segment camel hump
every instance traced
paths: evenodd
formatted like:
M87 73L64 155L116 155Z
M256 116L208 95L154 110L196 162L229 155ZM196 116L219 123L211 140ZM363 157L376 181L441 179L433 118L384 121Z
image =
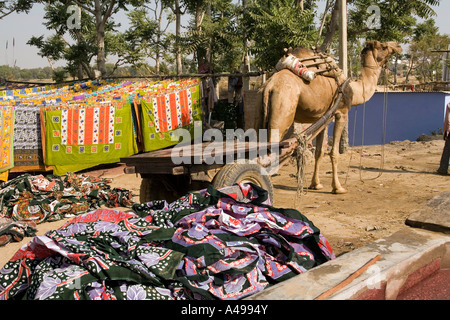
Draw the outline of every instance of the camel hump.
M298 58L302 58L311 57L317 55L318 52L316 52L310 49L303 47L298 47L294 49L289 50L291 51L290 53L296 57Z

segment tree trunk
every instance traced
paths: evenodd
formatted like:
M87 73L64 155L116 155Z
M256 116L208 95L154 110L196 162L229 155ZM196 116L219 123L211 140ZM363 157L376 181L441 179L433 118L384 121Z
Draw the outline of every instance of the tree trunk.
M198 3L196 8L195 15L195 30L200 31L202 27L203 17L204 19L205 11L201 3ZM197 66L199 70L200 68L202 61L206 60L206 52L203 48L199 47L198 47L196 52L197 58Z
M95 79L95 75L93 71L87 63L83 62L81 62L81 64L84 70L87 74L90 79Z
M395 57L394 70L394 85L397 85L398 77L397 78L398 66L398 57Z
M50 58L48 56L47 59L52 70L53 71L55 71L53 64Z
M409 64L408 70L406 74L405 80L405 84L407 84L409 81L409 77L413 69L414 65L413 60L413 56L411 56Z
M160 45L161 39L161 18L163 7L161 9L161 14L158 19L157 41L156 49L155 64L155 72L158 76L160 73L160 58L161 52L160 54L161 49Z
M79 80L83 79L83 67L81 63L79 63L78 66L78 71L77 69L78 74L77 76Z
M180 43L181 27L181 10L180 1L176 0L175 3L176 26L176 63L177 75L183 74L182 73L182 66L181 47Z
M97 67L100 72L102 76L106 74L106 66L105 47L104 43L105 33L105 26L101 12L102 11L100 11L96 13L96 27L97 45L98 49L97 54Z
M326 35L324 40L320 48L321 52L326 52L328 51L331 44L337 28L339 15L339 4L336 0L336 2L332 11L331 16L330 22L329 22Z

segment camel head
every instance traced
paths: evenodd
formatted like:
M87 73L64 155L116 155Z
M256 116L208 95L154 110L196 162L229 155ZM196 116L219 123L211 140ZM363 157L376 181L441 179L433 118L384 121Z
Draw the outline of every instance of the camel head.
M375 66L375 65L380 67L384 65L387 61L389 57L393 54L402 52L401 46L396 43L391 41L382 43L376 40L374 41L368 41L365 47L361 53L361 58L364 66Z

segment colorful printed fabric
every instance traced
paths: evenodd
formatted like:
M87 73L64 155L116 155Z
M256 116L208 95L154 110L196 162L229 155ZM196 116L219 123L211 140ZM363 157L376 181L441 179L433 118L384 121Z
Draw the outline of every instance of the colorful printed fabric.
M9 177L9 171L5 171L1 173L0 174L0 181L7 181Z
M13 241L21 241L24 237L28 237L35 236L36 231L37 231L36 227L36 223L32 221L15 221L9 218L0 217L0 246L3 246Z
M129 156L138 152L134 136L131 107L130 103L124 104L118 103L113 105L57 110L45 110L46 143L45 154L45 164L55 166L54 173L62 175L69 171L77 171L101 164L119 162L121 157Z
M155 96L151 98L145 98L141 100L142 114L142 127L144 146L146 152L172 146L179 142L175 136L174 131L179 128L183 128L189 130L193 138L194 130L194 122L202 120L202 113L200 87L199 82L187 88L180 89Z
M110 80L79 82L68 85L59 85L34 88L22 88L0 91L0 107L5 108L17 107L17 115L14 145L14 165L29 170L41 169L45 166L53 166L53 173L61 175L86 169L101 164L119 162L120 158L132 155L143 149L149 151L167 147L178 143L179 138L173 133L176 128L187 128L193 136L195 121L201 121L201 96L199 79L184 79L178 81L166 80L151 82L117 82ZM142 116L138 106L144 108ZM5 169L0 165L0 173Z
M14 132L14 164L17 168L19 166L30 167L38 167L44 165L43 158L41 133L40 110L40 106L24 106L15 106L16 110Z
M162 200L133 205L134 213L103 209L92 211L76 217L59 229L37 237L22 247L0 271L0 299L140 299L217 299L230 300L241 299L312 268L335 257L328 243L311 221L295 210L275 208L267 204L267 192L253 185L241 184L234 187L240 190L231 196L210 188L199 193L190 193L170 204Z
M0 217L11 218L17 221L32 221L39 223L46 221L55 221L67 217L78 215L99 208L103 205L110 207L117 207L119 206L130 207L134 204L132 193L125 189L113 188L109 185L112 181L111 179L105 179L84 175L76 175L70 172L67 176L47 175L49 176L24 174L7 182L0 184Z
M0 173L10 169L14 166L13 136L14 128L14 123L15 111L13 107L0 107L0 152L1 156L0 167Z

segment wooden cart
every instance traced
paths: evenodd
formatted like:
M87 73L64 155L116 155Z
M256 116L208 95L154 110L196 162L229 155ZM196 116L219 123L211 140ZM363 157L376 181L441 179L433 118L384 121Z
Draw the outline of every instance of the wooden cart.
M216 188L220 188L232 185L238 182L250 182L260 186L269 192L269 196L273 199L273 188L270 178L270 172L266 170L264 165L260 164L254 155L258 157L263 153L274 151L280 155L281 162L286 159L295 150L295 140L290 140L277 144L240 142L236 141L232 144L223 142L222 147L216 145L218 152L213 153L214 163L207 164L211 158L204 157L206 148L211 147L213 142L208 142L198 145L194 144L189 146L190 150L190 162L179 164L174 163L172 157L176 147L153 151L122 158L121 162L126 164L125 173L139 173L142 178L140 189L140 203L154 199L164 199L170 201L174 200L189 191L202 189L211 184ZM234 159L242 159L230 162L230 156Z
M143 203L152 200L161 199L172 201L192 190L199 190L211 184L216 188L222 188L237 183L250 182L258 185L269 192L270 200L274 202L274 189L270 178L271 172L266 170L267 164L259 158L261 154L265 155L277 148L275 153L279 155L277 162L279 166L284 165L302 141L304 145L314 139L318 133L325 129L332 120L336 110L342 98L342 93L349 80L342 85L331 108L316 122L311 125L298 136L288 139L276 144L266 143L235 142L230 153L230 146L223 142L222 152L214 153L215 162L209 165L203 157L205 149L209 146L211 142L190 145L190 151L191 161L187 164L177 164L172 160L173 148L163 149L122 158L121 162L126 164L125 173L139 173L142 178L140 189L140 202ZM228 162L226 157L231 155L236 159L247 159L247 161Z

